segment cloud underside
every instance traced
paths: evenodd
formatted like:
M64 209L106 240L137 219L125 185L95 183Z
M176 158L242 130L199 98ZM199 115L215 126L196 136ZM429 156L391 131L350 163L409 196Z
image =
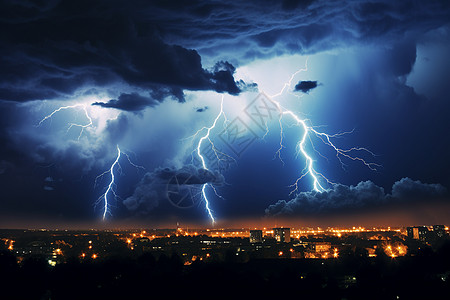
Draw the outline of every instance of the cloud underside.
M439 199L445 196L447 192L446 188L439 184L429 184L407 178L403 178L393 184L392 191L390 194L385 193L384 189L369 181L364 181L359 183L355 186L348 186L340 184L335 184L331 189L324 192L302 192L297 194L295 198L288 201L280 200L275 204L269 206L265 211L267 216L296 216L327 213L350 211L356 211L363 208L373 208L389 204L402 203L410 203L416 201L426 201Z
M312 89L316 88L318 84L317 81L301 81L294 87L294 91L300 91L304 93L309 93Z
M137 93L123 93L116 99L112 99L107 102L96 102L91 105L99 106L107 108L114 108L127 111L139 111L144 109L147 107L153 107L159 104L161 102L151 97L143 96Z
M2 53L0 60L0 100L24 101L60 98L67 98L92 88L100 88L114 89L116 94L126 94L102 105L106 107L135 110L144 104L153 105L169 95L184 102L183 90L211 90L221 93L225 92L235 95L241 92L233 77L235 67L226 62L219 61L210 69L205 69L196 50L164 42L155 24L149 19L139 16L139 11L123 7L119 3L82 1L74 5L69 1L57 1L47 6L25 2L18 2L3 6L0 18L0 46ZM145 90L151 100L134 99L129 95Z
M225 54L231 62L247 62L257 58L297 53L308 54L355 44L383 44L409 36L414 36L449 23L448 16L450 5L449 1L387 1L383 0L363 1L291 1L255 1L218 3L213 1L193 1L189 7L185 7L183 2L171 3L160 3L149 13L156 22L164 23L167 38L196 49L202 54L223 59Z
M184 2L168 3L164 1L135 3L131 5L113 1L98 2L83 0L75 4L70 1L53 1L49 2L17 1L3 5L0 15L1 54L0 61L0 100L24 101L70 97L94 87L100 87L116 91L117 98L97 105L133 111L155 105L164 98L169 96L184 102L183 90L209 90L237 95L243 88L233 77L235 67L226 60L239 64L261 57L290 53L312 53L357 42L383 42L384 38L392 41L399 36L424 32L448 23L449 1L395 2L380 1L364 2L345 1L336 6L324 1L266 1L263 6L259 1L220 3L209 1L191 1L187 7ZM220 62L209 69L203 68L200 54ZM149 99L130 97L136 93ZM298 88L304 93L311 89Z
M170 200L170 192L183 193L183 190L189 189L195 193L199 192L202 185L206 183L217 186L223 185L225 181L223 176L219 173L189 165L187 165L179 169L173 168L157 168L152 172L146 173L142 180L138 184L132 196L125 199L123 203L129 210L135 212L140 215L145 215L158 206L161 201L166 200ZM194 197L197 195L188 195Z

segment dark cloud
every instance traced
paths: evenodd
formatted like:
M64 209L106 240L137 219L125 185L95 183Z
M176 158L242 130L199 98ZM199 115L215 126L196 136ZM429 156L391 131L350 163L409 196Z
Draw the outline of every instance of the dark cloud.
M450 6L448 1L396 2L377 1L363 2L344 1L336 5L323 1L280 1L253 1L224 3L197 1L179 1L169 4L164 1L148 2L137 2L130 5L117 1L78 1L76 6L69 0L59 0L44 4L38 1L25 1L3 2L0 17L0 47L2 51L0 58L0 99L22 101L71 97L79 89L94 87L111 87L119 83L130 88L149 90L153 99L160 100L170 95L184 102L183 90L210 90L237 95L244 87L236 83L233 76L235 67L227 61L220 61L214 66L214 59L233 61L238 64L263 56L271 56L286 53L312 53L360 42L364 43L389 44L405 36L413 39L421 34L449 23L448 17ZM199 53L207 60L212 69L204 68ZM397 72L402 73L409 65L400 66Z
M33 160L40 164L57 164L60 169L67 172L66 176L72 175L75 177L84 175L91 171L102 162L104 157L109 157L110 154L107 152L109 144L89 145L76 142L78 141L69 140L62 144L63 145L56 146L50 143L41 144L37 145L33 145L33 141L27 141L29 145L33 147L34 149L32 156Z
M203 112L207 110L208 109L210 108L207 106L203 107L195 108L196 112Z
M145 15L146 8L142 4L130 5L118 2L105 2L79 1L76 6L70 1L56 1L44 8L38 2L19 1L11 3L3 3L0 18L0 46L2 53L0 60L0 100L22 101L70 97L79 89L95 86L109 87L118 83L127 85L132 88L141 88L154 91L155 98L159 99L169 93L183 101L182 90L211 90L222 93L227 92L234 95L241 92L233 80L234 67L226 62L220 62L210 71L202 67L201 58L197 51L174 44L164 42L158 29L159 25Z
M127 111L139 111L144 109L147 107L152 107L157 105L161 102L149 97L142 96L136 93L126 94L124 93L119 96L118 99L112 99L105 103L101 102L96 102L91 105L97 105L103 107L110 108L114 108Z
M211 74L211 80L215 86L214 90L217 92L227 92L233 95L237 95L240 91L234 80L233 75L236 69L233 65L226 61L221 61L216 63Z
M324 192L316 192L314 191L298 193L294 199L288 201L280 200L275 204L271 205L265 210L266 215L273 216L285 215L285 216L328 213L359 210L357 209L376 207L388 204L403 202L418 201L426 201L443 197L447 192L446 188L439 184L428 184L413 180L409 178L404 178L394 183L391 194L385 193L384 189L376 185L370 181L364 181L359 183L355 186L348 186L340 184L335 184L331 189Z
M36 1L19 1L3 3L0 18L2 56L0 60L2 84L0 88L0 99L21 101L69 96L79 88L93 86L106 86L120 82L136 87L155 90L154 99L169 94L183 100L182 90L211 90L236 94L240 92L233 78L234 67L226 62L221 62L210 71L203 68L198 50L208 56L233 51L228 58L237 60L258 56L291 52L310 53L335 47L339 43L350 43L358 41L372 41L380 37L394 41L396 37L413 36L448 23L449 1L404 2L396 3L382 1L360 2L345 1L333 6L323 1L284 1L280 7L279 1L265 1L263 5L258 1L222 4L214 2L192 1L187 5L183 1L170 4L160 2L127 4L115 1L102 2L82 1L75 5L69 1L62 0L46 5Z
M153 86L150 92L151 97L157 100L161 101L168 97L172 97L176 99L180 102L185 102L183 90L182 89L177 87L157 86Z
M304 93L307 93L318 86L318 85L317 81L301 81L296 85L295 86L294 91L300 91Z
M415 44L411 41L406 41L401 44L401 46L397 44L397 47L396 51L392 51L390 57L391 61L391 65L397 66L393 69L394 74L398 76L407 75L412 71L414 64L416 60L416 48ZM398 62L405 62L399 65Z
M161 201L168 200L170 196L170 191L179 191L188 188L192 188L198 192L203 184L208 183L216 186L224 184L224 177L219 173L196 167L192 165L188 165L179 169L173 168L157 168L152 172L146 173L144 177L139 183L135 189L133 195L124 200L123 203L128 209L135 212L140 215L144 215L148 213L153 209L158 206Z
M304 1L288 0L283 2L277 1L253 1L220 3L199 1L191 1L188 9L183 1L169 5L156 4L148 14L156 22L162 26L165 37L186 47L197 49L202 56L226 59L235 63L240 63L260 57L274 56L287 53L313 53L361 43L365 45L388 45L392 42L408 37L416 38L428 31L449 24L450 3L444 0L420 1L387 1L383 0L365 1Z
M156 178L168 182L176 176L178 182L183 184L190 185L201 185L206 183L210 183L216 185L220 185L224 183L224 177L219 173L215 171L214 172L202 168L198 168L192 165L188 165L179 169L169 168L165 168L159 169L155 171Z
M439 184L427 184L420 181L415 181L409 178L404 178L399 181L395 182L392 188L392 197L398 199L420 199L427 200L434 199L440 197L446 193L446 188Z

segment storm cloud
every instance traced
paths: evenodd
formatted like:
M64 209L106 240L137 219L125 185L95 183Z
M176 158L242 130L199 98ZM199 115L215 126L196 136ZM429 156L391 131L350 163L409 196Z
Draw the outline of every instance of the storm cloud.
M183 1L174 3L158 2L148 12L148 16L163 27L165 38L170 41L176 41L185 47L197 49L200 54L217 59L227 59L234 63L241 63L251 61L257 58L296 53L311 54L326 50L362 43L377 46L410 36L414 37L448 22L450 7L449 1L405 1L397 2L380 0L370 1L265 1L232 1L221 3L210 1L190 1L189 7L185 6Z
M220 93L225 92L235 95L240 92L233 78L234 67L230 63L221 61L209 70L203 68L200 55L195 50L164 42L157 24L150 18L146 18L138 6L117 2L107 2L79 1L75 4L70 1L55 1L47 3L18 1L7 4L3 3L0 18L0 46L2 53L0 60L0 100L23 101L45 99L68 98L79 90L93 87L138 89L155 90L157 94L162 89L168 91L180 101L184 101L182 90L212 90ZM108 107L129 107L112 102Z
M91 209L108 177L95 189L91 189L95 177L109 169L117 156L117 147L131 155L131 161L153 171L145 174L138 172L122 157L120 161L122 172L117 171L117 194L125 200L112 209L114 218L138 214L162 217L182 215L168 203L168 190L180 183L184 189L198 189L204 182L220 187L218 193L228 201L219 201L211 190L211 208L218 218L260 216L266 209L267 215L293 215L329 213L388 206L393 203L439 198L446 194L442 185L421 182L438 182L450 187L448 174L450 145L446 138L449 108L447 79L449 70L450 5L449 1L391 1L383 0L353 1L297 0L275 1L134 1L48 0L0 1L0 174L3 193L0 207L3 214L12 216L25 210L31 215L38 209L50 215L98 218L98 212ZM313 157L315 168L339 183L325 193L301 192L295 199L275 201L288 198L287 184L297 177L303 160L293 161L299 134L287 116L282 148L285 165L271 160L279 144L279 131L271 129L263 143L254 143L236 165L225 172L229 185L223 185L223 175L193 166L178 167L192 162L200 166L193 151L202 132L191 140L193 134L213 123L222 99L224 111L229 121L242 112L258 90L275 95L291 77L289 92L277 96L285 108L306 117L312 126L325 126L328 133L353 132L332 141L345 148L366 147L378 155L374 160L386 168L379 174L344 158L349 172L342 171L333 151L313 140L314 145L304 144ZM81 105L76 108L60 111L37 127L38 122L63 105ZM217 141L223 128L221 116L216 130L211 131L211 142ZM197 210L197 220L208 218L203 207ZM308 93L298 102L291 92ZM307 192L311 187L306 179L300 189ZM307 62L308 69L291 76ZM370 179L353 186L346 184L359 182L361 178ZM222 97L216 93L227 93L236 97ZM50 176L56 180L50 183L44 179ZM189 217L196 212L184 210ZM90 115L83 113L83 104ZM414 181L406 177L423 179Z
M209 107L207 106L203 107L201 107L193 108L197 111L195 112L203 112L209 109Z
M139 111L148 107L152 107L158 105L160 102L150 97L146 97L135 93L128 94L124 93L119 96L118 99L112 99L105 103L101 102L96 102L91 105L96 105L107 108L114 108L127 111Z
M163 1L134 3L130 5L117 1L71 1L62 0L49 2L27 1L3 2L0 14L0 29L2 54L0 58L0 100L23 101L72 97L74 92L94 86L108 88L128 88L121 93L130 93L130 89L145 89L161 96L171 95L184 102L183 90L210 90L237 95L241 90L233 76L235 67L226 60L241 64L259 57L298 53L313 53L359 42L370 43L391 42L402 36L415 36L448 23L449 1L395 2L382 1L366 2L345 1L333 6L329 1L265 1L263 5L258 1L219 3L215 2L191 1L187 7L184 2L167 3ZM112 102L103 105L107 107L126 108L134 104L121 105ZM202 67L202 57L209 58L210 69Z
M348 186L340 184L336 184L330 189L323 192L319 192L311 191L298 193L294 199L288 201L280 200L276 203L268 207L265 211L267 216L289 216L328 213L358 210L362 208L378 207L387 204L411 202L412 201L427 201L441 198L446 195L447 189L439 184L429 184L407 178L404 178L394 183L391 194L385 192L384 188L378 186L371 181L363 181L354 186Z
M307 93L318 86L318 85L317 81L301 81L294 87L294 91L300 91L304 93Z
M223 175L217 172L213 172L202 168L198 168L192 165L187 165L179 169L173 168L157 168L152 172L146 173L142 180L138 184L132 196L125 199L122 203L131 211L137 212L140 215L145 215L158 206L161 201L169 200L171 190L175 190L178 192L186 188L192 188L199 192L203 184L208 183L217 186L223 185L225 182Z

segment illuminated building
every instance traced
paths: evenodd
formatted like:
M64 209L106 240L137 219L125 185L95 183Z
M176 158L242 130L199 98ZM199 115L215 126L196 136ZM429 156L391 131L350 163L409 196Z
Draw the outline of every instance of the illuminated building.
M365 249L367 252L369 257L375 257L377 256L376 251L376 249L372 248L365 248Z
M250 243L262 243L263 239L262 230L250 230Z
M433 225L433 231L436 237L441 238L447 235L446 230L444 225Z
M274 236L277 242L282 242L289 243L290 241L290 228L273 228Z
M311 245L311 249L316 252L326 252L330 251L331 247L331 244L329 243L323 242L319 242L317 243L312 243Z
M428 228L425 226L415 226L413 227L407 227L407 234L409 238L417 240L422 240L423 242L426 238L429 232Z

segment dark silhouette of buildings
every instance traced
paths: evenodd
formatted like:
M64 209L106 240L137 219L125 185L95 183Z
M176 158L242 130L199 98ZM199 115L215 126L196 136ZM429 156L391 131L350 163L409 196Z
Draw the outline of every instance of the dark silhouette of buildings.
M175 298L258 298L291 299L293 291L301 291L301 298L335 299L441 299L450 292L450 240L445 226L434 225L428 234L437 237L443 230L443 238L421 241L420 237L426 235L422 226L411 227L407 232L410 238L405 235L406 231L372 231L349 233L338 237L336 232L313 234L299 237L293 228L293 238L286 241L292 231L288 228L274 228L274 238L264 238L261 243L251 243L248 235L257 240L262 239L262 231L246 231L247 237L219 237L195 232L190 236L183 230L113 232L105 231L70 232L64 231L0 231L0 281L1 299L122 299L145 298L152 294L161 294L170 299ZM376 256L372 257L365 249L374 249ZM50 259L56 263L50 265Z

